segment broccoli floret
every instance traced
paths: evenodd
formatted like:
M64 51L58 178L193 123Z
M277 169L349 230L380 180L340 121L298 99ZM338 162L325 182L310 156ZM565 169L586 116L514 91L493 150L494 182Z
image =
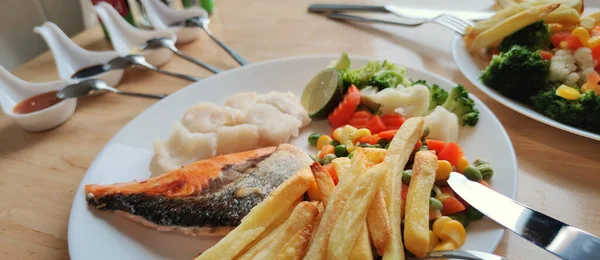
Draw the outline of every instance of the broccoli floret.
M435 109L438 105L442 105L446 100L448 96L448 92L445 90L441 88L436 84L428 85L426 81L424 80L418 80L412 83L412 85L423 85L428 87L429 88L430 96L430 101L428 109L428 114Z
M548 86L546 80L549 73L549 68L550 62L543 60L538 51L532 51L520 46L513 46L508 52L493 56L491 61L482 74L480 80L486 85L513 99L524 102L529 102L531 97Z
M406 84L408 81L405 76L405 69L393 63L386 61L381 62L375 61L370 61L368 64L358 69L342 71L342 75L345 88L352 84L361 89L368 85L374 86L381 90L382 89L390 87L395 87L399 84Z
M537 95L532 98L534 108L550 118L565 124L577 127L597 133L600 132L600 97L590 90L583 94L581 96L578 100L568 100L556 95L556 88L544 91L542 91Z
M543 21L539 21L525 27L510 35L504 38L500 44L499 47L500 52L506 52L510 50L513 46L517 45L522 46L531 50L545 50L549 49L550 45L550 39L551 33L547 25Z
M477 124L478 120L479 111L474 107L475 103L468 95L469 93L462 85L458 85L451 89L445 101L441 106L447 110L453 113L458 117L459 121L462 125L473 126Z

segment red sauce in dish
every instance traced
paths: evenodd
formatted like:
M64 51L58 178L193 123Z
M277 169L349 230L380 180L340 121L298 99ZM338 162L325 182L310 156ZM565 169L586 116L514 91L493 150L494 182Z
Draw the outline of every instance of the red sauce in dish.
M33 96L20 102L13 108L13 112L17 114L25 114L34 112L42 110L52 106L60 102L62 100L55 96L59 91L52 91Z

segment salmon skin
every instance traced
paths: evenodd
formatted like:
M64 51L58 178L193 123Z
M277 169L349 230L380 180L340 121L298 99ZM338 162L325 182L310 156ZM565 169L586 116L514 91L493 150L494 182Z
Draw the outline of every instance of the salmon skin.
M147 180L109 185L85 185L86 199L89 205L100 210L112 210L143 224L164 231L176 230L191 235L222 235L238 225L246 214L273 190L300 169L309 165L312 161L305 152L291 145L283 144L278 147L269 147L233 154L218 156L210 159L198 161L160 176L154 177Z

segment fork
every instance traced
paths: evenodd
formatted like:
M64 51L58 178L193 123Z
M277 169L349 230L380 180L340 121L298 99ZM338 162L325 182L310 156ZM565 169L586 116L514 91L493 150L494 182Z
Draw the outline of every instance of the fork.
M469 21L447 14L442 14L435 17L431 19L425 20L404 19L401 21L393 21L380 19L370 18L359 16L340 13L330 13L326 16L331 19L347 21L365 22L376 23L381 23L413 27L419 26L426 23L435 23L451 29L456 32L462 35L465 35L467 26L473 26L473 23Z
M443 258L452 259L475 260L504 260L505 258L493 254L470 250L449 250L447 251L432 251L428 253L424 258L413 257L409 257L405 258L408 260L431 259L438 259Z

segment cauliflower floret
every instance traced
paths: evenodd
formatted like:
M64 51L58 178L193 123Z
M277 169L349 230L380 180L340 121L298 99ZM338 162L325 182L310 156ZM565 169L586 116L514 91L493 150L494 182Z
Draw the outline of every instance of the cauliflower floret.
M593 59L592 53L590 49L585 47L577 49L573 54L575 60L579 68L578 72L580 77L577 83L582 84L586 81L587 74L593 72L597 62Z
M563 50L561 49L556 52L551 59L549 79L551 81L559 82L564 83L568 79L577 81L580 78L574 79L575 76L571 75L572 73L576 72L577 68L575 57L572 55L570 50Z
M381 105L380 110L383 114L394 113L398 113L403 115L408 118L413 117L420 116L424 114L429 106L429 89L425 86L421 85L417 85L409 87L405 87L399 84L396 88L387 88L377 92L376 88L368 87L361 90L361 102L373 103Z

